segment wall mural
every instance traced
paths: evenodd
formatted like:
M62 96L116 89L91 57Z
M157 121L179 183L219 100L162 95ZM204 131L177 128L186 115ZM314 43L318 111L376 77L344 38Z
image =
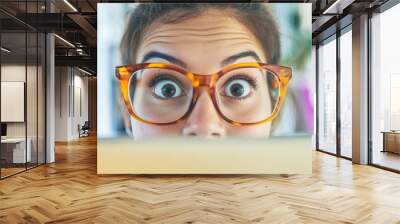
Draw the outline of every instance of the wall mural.
M98 173L129 173L133 174L162 173L311 173L311 138L314 128L314 84L311 65L311 4L228 3L106 3L98 6Z

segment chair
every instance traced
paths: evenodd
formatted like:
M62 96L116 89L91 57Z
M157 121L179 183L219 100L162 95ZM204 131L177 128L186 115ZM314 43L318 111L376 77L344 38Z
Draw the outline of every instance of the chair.
M80 125L78 124L79 138L83 137L87 137L89 134L90 125L89 121L85 121L85 122L80 128Z

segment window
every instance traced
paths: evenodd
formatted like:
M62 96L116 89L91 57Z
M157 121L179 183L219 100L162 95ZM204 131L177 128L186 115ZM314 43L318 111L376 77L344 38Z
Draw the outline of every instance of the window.
M342 32L342 34L340 37L340 123L341 121L340 128L340 151L341 156L352 158L352 37L351 26Z
M318 51L318 113L318 149L324 151L332 153L336 153L336 40L334 36L331 40L319 46Z
M372 32L371 65L372 69L371 78L371 113L370 117L371 121L372 153L370 155L373 164L397 170L400 170L400 134L392 131L400 131L400 102L399 98L400 94L400 70L398 53L400 52L400 34L396 28L400 19L400 5L397 5L381 13L374 15L371 20Z

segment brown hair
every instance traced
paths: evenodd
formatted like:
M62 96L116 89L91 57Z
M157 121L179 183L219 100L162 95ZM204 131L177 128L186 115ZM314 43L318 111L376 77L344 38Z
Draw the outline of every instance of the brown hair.
M135 59L137 50L148 27L155 22L170 23L178 23L184 20L198 16L203 12L210 9L221 10L228 12L232 12L231 15L235 17L252 32L262 45L264 51L267 56L268 63L274 64L278 63L280 56L280 45L279 32L274 18L266 5L258 3L140 3L130 14L120 46L122 61L125 64L135 63Z

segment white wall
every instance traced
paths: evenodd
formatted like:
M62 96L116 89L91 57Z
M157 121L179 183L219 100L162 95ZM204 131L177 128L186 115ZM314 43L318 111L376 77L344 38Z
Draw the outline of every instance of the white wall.
M56 85L55 98L55 139L57 141L70 141L79 137L78 129L78 125L83 125L88 119L88 78L81 72L78 69L70 67L56 67L56 80L55 87Z
M75 138L79 137L78 128L78 124L82 126L86 120L87 122L88 120L88 77L84 77L80 75L83 73L79 73L79 75L74 74L74 90L73 94L74 102L73 114L72 125L71 135Z
M55 70L55 141L68 141L68 120L69 114L68 110L69 106L68 102L69 98L68 94L69 90L70 79L69 74L69 68L65 67L56 67Z

